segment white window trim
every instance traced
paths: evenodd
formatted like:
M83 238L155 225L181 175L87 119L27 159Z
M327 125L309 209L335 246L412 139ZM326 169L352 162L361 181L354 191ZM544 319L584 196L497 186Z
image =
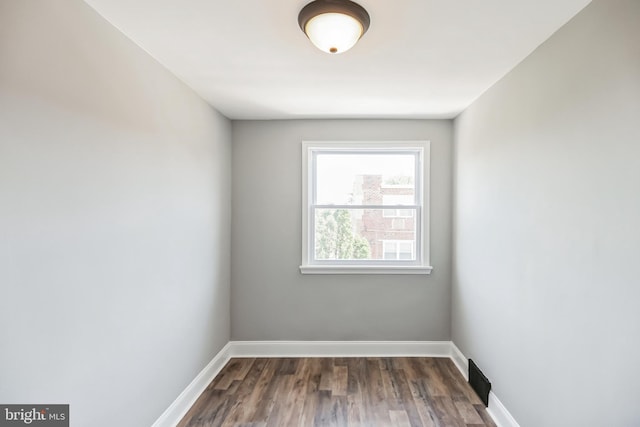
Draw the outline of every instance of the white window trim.
M429 243L430 207L430 141L423 141L303 141L302 146L302 261L300 268L301 274L430 274L433 268L430 264L430 247ZM382 149L397 149L410 148L419 149L421 154L420 159L421 174L416 174L416 188L419 189L422 207L421 214L422 221L416 225L416 244L421 249L415 248L419 253L420 258L410 263L396 263L388 265L382 265L377 261L348 262L340 261L317 263L311 262L310 233L312 232L311 221L310 196L312 192L313 155L310 155L314 149L330 149L350 151L367 148Z

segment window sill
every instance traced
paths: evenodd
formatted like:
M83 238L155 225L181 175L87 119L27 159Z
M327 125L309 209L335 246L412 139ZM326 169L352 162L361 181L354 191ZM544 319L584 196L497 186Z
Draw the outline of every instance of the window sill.
M405 275L429 275L434 268L431 266L353 266L343 265L339 266L311 265L303 265L299 267L302 274L339 274L343 275L350 274L368 274Z

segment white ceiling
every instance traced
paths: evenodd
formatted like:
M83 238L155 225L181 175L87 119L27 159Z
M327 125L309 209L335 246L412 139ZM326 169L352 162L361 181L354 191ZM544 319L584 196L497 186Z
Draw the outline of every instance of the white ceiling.
M93 8L229 118L236 119L319 118L453 118L590 2L590 0L359 0L371 15L371 27L356 46L345 54L329 55L316 49L297 26L298 11L311 0L84 0Z

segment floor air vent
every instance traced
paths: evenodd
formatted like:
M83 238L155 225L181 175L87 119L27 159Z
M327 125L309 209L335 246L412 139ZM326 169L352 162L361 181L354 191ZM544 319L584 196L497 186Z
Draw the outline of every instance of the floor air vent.
M491 389L491 384L475 363L469 358L469 383L474 390L483 402L485 406L488 406L488 399L489 393Z

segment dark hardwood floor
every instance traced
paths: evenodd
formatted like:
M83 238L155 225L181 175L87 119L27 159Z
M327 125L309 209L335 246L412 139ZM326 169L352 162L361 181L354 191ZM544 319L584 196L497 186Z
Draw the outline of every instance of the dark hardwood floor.
M233 426L409 426L448 427L495 427L482 404L449 358L258 358L254 359L232 359L206 389L180 423L178 427Z

